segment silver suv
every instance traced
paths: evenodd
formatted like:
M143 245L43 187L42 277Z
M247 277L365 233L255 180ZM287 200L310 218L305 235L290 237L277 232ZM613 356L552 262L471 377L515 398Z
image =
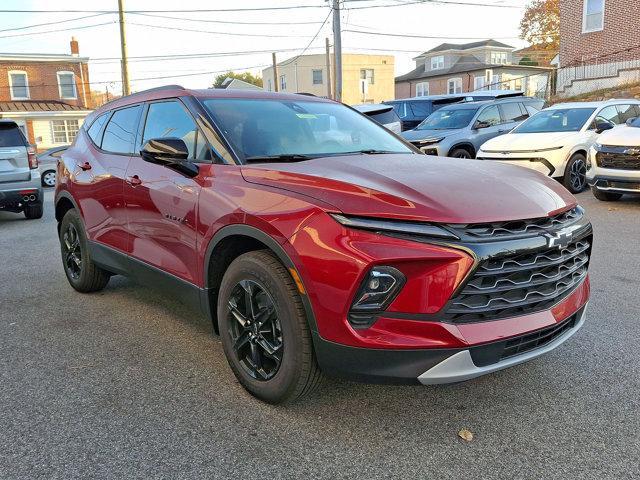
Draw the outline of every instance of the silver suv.
M425 153L429 155L463 158L474 158L481 145L492 138L507 133L531 115L538 112L543 106L544 102L538 99L525 97L517 97L496 100L469 102L449 105L436 110L414 129L402 132L401 136Z
M0 120L0 211L7 211L17 213L24 212L25 217L29 219L41 218L43 214L43 193L40 174L38 170L38 163L34 148L29 145L23 133L14 121Z

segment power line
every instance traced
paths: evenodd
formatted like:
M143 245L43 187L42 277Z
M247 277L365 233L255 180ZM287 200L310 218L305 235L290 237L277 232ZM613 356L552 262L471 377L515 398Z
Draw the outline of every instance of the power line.
M48 26L58 24L66 23L89 18L94 18L94 17L106 15L105 13L99 13L97 14L89 15L62 20L44 23L11 28L0 30L0 33L4 32L13 31L24 30L42 26Z
M288 22L279 22L257 21L256 22L244 21L215 20L209 19L199 19L180 17L174 17L162 15L158 15L149 13L131 12L134 15L144 16L154 18L158 18L182 21L208 23L246 25L300 25L319 24L323 22L319 21L310 21Z
M270 11L300 9L327 8L323 5L292 5L290 6L264 7L241 8L219 9L175 9L153 10L125 10L125 14L148 13L212 13L235 12ZM0 9L0 13L118 13L118 10L86 10L76 9L54 10L40 10L34 9L30 10L22 9Z
M128 25L133 25L145 27L163 29L181 31L210 34L219 35L250 37L260 37L262 38L266 36L271 37L305 38L309 38L309 35L300 35L278 34L260 34L232 32L221 32L201 30L178 27L174 27L133 22L127 22Z
M41 34L58 33L58 32L71 31L84 29L97 27L107 25L114 24L116 21L112 21L108 22L89 25L79 26L71 28L52 30L37 32L32 32L0 36L0 39L16 37L37 35Z
M347 11L356 10L378 8L385 8L403 6L422 4L424 5L428 4L459 5L481 7L509 8L516 9L522 8L521 6L487 3L478 3L449 0L416 0L400 3L390 4L368 5L356 7L349 7L342 9ZM342 0L346 2L356 2L361 0Z
M311 45L316 39L326 24L329 18L333 12L331 8L329 13L316 33L310 41L300 53L296 56L281 65L285 66L293 62L303 55L305 52L311 48Z
M348 29L343 29L342 32L346 32L376 36L400 37L405 38L437 39L446 40L486 40L486 37L461 37L443 36L435 35L431 36L415 34L396 33L378 32L369 32L360 30ZM495 39L516 39L520 37L492 37Z

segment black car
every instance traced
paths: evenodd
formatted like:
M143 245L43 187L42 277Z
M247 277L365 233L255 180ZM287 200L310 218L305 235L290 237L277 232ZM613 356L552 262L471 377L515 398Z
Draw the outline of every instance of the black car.
M386 101L384 103L393 106L401 121L402 131L410 130L416 127L426 118L432 113L445 105L469 101L488 100L513 96L521 96L525 94L521 91L503 90L495 91L482 91L457 94L433 95Z

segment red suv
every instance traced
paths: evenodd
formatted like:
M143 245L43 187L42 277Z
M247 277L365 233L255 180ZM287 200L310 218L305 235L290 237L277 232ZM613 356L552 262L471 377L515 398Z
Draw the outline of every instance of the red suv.
M366 381L433 384L462 381L529 360L555 348L581 328L589 295L588 265L592 241L592 227L573 197L556 182L529 169L470 160L429 157L353 109L330 100L307 96L250 91L190 90L172 85L121 98L93 112L60 162L55 203L64 268L71 286L82 293L104 289L111 275L123 274L156 288L163 288L204 310L221 337L227 359L239 382L252 394L271 403L289 402L311 391L325 372Z

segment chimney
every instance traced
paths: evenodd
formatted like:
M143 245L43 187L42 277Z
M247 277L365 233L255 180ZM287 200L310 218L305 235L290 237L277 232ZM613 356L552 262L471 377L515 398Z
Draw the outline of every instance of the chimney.
M72 37L70 42L70 46L71 54L74 56L79 56L79 44L75 37Z

